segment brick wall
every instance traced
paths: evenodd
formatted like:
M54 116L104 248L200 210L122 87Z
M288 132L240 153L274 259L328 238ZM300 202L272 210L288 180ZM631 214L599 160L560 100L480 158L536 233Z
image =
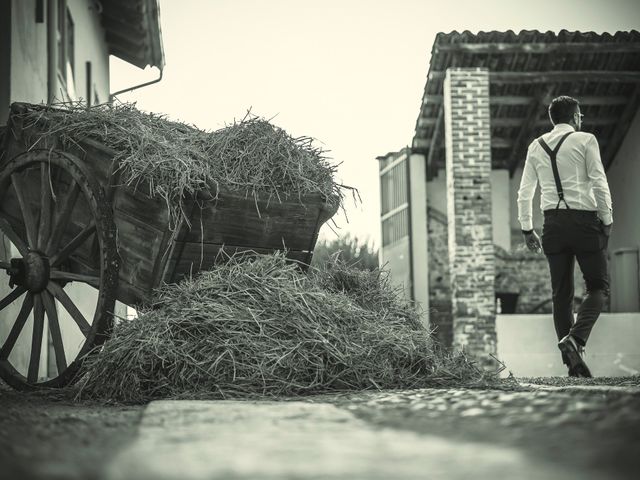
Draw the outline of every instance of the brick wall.
M487 69L457 69L451 68L447 70L444 87L447 193L449 264L453 321L453 345L477 357L481 363L492 364L489 354L496 354L495 304L494 299L494 248L492 236L491 187L490 179L491 167L489 100L489 73Z

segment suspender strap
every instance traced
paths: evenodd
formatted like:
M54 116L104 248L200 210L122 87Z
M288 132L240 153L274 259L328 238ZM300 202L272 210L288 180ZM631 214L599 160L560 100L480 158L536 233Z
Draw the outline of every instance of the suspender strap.
M553 150L549 147L547 143L541 138L538 139L538 142L549 156L551 161L552 170L556 186L557 192L559 199L556 210L560 207L560 202L564 202L567 208L567 209L571 209L564 198L563 188L561 182L557 166L557 162L556 160L557 154L561 146L568 136L575 132L569 132L562 136L557 144Z

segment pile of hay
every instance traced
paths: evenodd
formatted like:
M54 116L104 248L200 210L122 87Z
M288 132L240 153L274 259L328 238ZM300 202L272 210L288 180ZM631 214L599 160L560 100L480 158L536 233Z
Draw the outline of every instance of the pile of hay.
M138 186L142 182L148 185L150 195L164 199L170 208L171 218L174 222L181 212L183 195L203 191L210 191L215 195L220 190L231 191L237 194L263 199L281 200L292 197L298 199L311 194L321 194L333 207L342 206L343 187L334 181L336 167L310 137L292 137L287 132L264 119L249 114L243 119L214 132L208 132L189 125L168 120L165 116L140 111L132 104L97 105L89 109L80 105L51 108L44 106L31 106L15 117L22 117L26 126L37 125L38 134L29 139L33 148L45 138L56 137L64 148L76 145L89 138L115 150L125 184Z
M304 275L280 253L243 261L233 258L213 271L202 272L197 277L160 289L151 308L141 312L137 319L120 323L100 352L85 362L78 386L78 398L138 403L160 398L218 398L258 396L289 396L325 392L385 388L406 388L468 383L480 380L484 374L463 356L448 356L437 348L412 307L401 300L379 272L365 272L338 265Z

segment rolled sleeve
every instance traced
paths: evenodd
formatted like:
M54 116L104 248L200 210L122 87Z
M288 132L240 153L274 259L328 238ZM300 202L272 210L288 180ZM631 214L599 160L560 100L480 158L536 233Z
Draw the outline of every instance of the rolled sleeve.
M613 223L611 196L606 176L600 155L599 147L596 138L592 135L585 147L585 156L587 172L597 205L599 219L606 225Z
M525 163L523 173L518 192L518 219L521 225L521 229L525 231L533 230L532 207L532 202L538 182L538 178L531 157L531 146L527 153L527 157Z

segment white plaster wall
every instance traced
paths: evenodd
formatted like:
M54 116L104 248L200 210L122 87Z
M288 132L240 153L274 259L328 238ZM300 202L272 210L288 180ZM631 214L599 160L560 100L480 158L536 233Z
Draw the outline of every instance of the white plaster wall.
M427 200L428 206L446 215L447 213L447 201L446 178L446 174L445 169L440 169L435 177L431 181L427 182Z
M493 238L494 244L509 251L511 247L510 202L510 188L509 173L507 169L491 170L492 215Z
M86 62L90 61L92 65L92 80L101 103L108 101L109 91L109 56L108 49L105 39L105 33L100 23L100 18L96 10L95 2L88 0L66 0L74 22L76 39L75 46L75 70L74 79L77 99L82 99L86 101Z
M505 376L512 372L515 376L535 377L540 376L567 376L567 369L562 363L551 315L497 315L496 322L498 341L498 358L506 364ZM602 314L593 330L586 349L585 360L594 376L618 376L637 375L640 371L640 313Z
M401 287L404 291L407 299L411 299L411 277L409 237L405 237L381 249L382 253L381 264L385 270L389 270L391 283L396 286Z
M23 101L35 103L46 102L48 93L47 82L47 31L46 22L35 23L36 0L12 0L11 65L10 93L12 102L17 101Z
M420 308L422 313L422 320L425 326L428 326L429 297L428 257L427 224L427 194L426 189L427 185L425 181L426 175L426 160L424 155L412 154L409 159L410 179L411 242L412 256L412 267L413 299Z
M636 278L625 278L617 272L623 267L618 263L625 260L621 257L615 254L617 249L640 248L640 190L637 185L640 178L640 111L637 112L630 128L612 164L608 170L607 175L612 197L614 224L609 244L609 251L611 255L612 265L611 292L612 298L622 290L620 283L637 285L639 273L636 265L632 266L627 265L625 269L627 276L636 276ZM634 304L638 306L638 298L636 297ZM626 295L633 295L633 292L626 292ZM618 302L613 301L612 307ZM635 292L639 298L640 292Z

